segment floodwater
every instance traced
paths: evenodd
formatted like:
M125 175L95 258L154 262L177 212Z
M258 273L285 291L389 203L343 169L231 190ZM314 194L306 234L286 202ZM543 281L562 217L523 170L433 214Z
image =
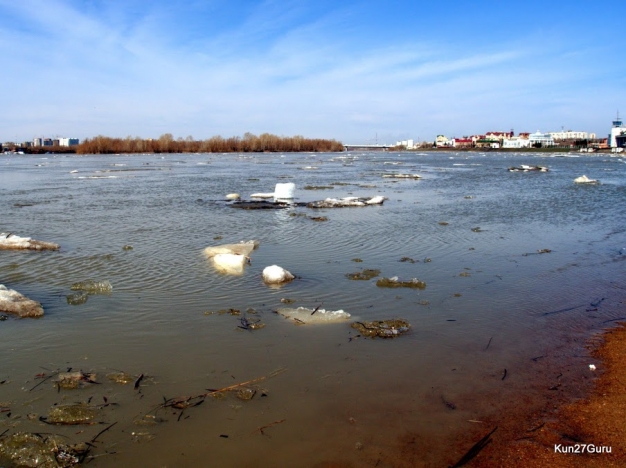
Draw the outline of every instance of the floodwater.
M62 435L70 443L93 441L90 466L248 467L379 466L442 466L456 462L469 447L467 434L476 432L477 421L495 420L506 405L522 397L530 408L546 399L544 381L560 371L539 366L545 360L568 367L564 379L590 378L584 340L626 315L622 303L626 286L626 158L609 156L553 157L538 154L458 153L352 153L334 154L241 154L74 156L0 156L0 231L61 244L60 252L0 252L0 282L44 304L44 318L0 321L0 434L22 431ZM317 210L303 208L249 211L233 209L223 199L229 193L271 192L277 182L295 182L297 202L331 197L384 195L389 199L381 206ZM295 306L347 311L355 321L403 318L412 324L411 332L394 340L364 339L348 323L297 325L274 313L285 297ZM201 254L206 246L250 240L261 242L242 276L220 275ZM102 406L97 426L52 426L40 421L54 405L76 402ZM247 402L230 393L187 408L159 407L166 399L194 396L252 380L257 394ZM427 283L426 289L378 289L375 279L355 282L345 276L366 268L379 269L383 277L418 278ZM82 305L68 304L71 284L89 279L111 281L112 293L90 295ZM97 382L75 390L59 389L53 382L55 373L69 369L95 373ZM261 281L262 268L276 263L298 276L282 288L270 288ZM143 377L137 389L107 381L106 374L117 371ZM508 166L546 165L550 172L507 172ZM422 180L398 180L381 177L388 172L421 174ZM240 329L242 316L265 323L260 330ZM598 185L576 185L572 179L583 174L602 182ZM211 312L232 308L241 310L241 316ZM326 216L329 221L315 222L306 216ZM306 185L334 188L303 190Z

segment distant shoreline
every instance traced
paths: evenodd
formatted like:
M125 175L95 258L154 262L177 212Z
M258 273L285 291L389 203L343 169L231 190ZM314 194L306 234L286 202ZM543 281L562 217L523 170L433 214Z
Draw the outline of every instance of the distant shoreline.
M422 153L547 153L569 153L587 156L597 154L621 154L613 153L611 148L597 149L589 153L580 151L581 148L561 147L531 148L493 148L455 147L402 149L375 150L364 148L357 148L346 150L342 143L335 140L306 140L314 143L305 145L306 149L294 148L290 145L279 145L271 149L258 149L253 146L246 147L243 143L241 148L237 148L239 142L223 142L225 146L212 150L199 148L194 151L183 148L147 148L143 151L137 149L121 150L119 140L113 144L102 147L98 150L90 151L93 145L85 146L81 145L69 147L61 146L18 148L13 152L0 152L0 155L12 155L31 154L39 155L50 154L107 154L111 155L122 154L180 154L185 153L189 154L244 153L268 153L329 152L381 152L401 152L409 154ZM180 143L173 140L172 144ZM199 144L205 142L193 142ZM91 143L89 139L86 143Z

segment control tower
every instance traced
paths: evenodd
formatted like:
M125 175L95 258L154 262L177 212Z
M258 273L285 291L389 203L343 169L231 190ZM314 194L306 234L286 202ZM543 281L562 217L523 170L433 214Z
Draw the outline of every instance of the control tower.
M623 123L619 116L619 112L618 110L616 119L612 121L612 125L611 131L608 137L610 147L613 148L618 147L616 137L621 135L626 134L626 127Z

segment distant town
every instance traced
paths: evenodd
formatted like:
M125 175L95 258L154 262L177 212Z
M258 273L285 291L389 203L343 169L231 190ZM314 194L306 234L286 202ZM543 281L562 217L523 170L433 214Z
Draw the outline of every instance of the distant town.
M563 147L572 149L576 148L589 152L597 150L606 150L610 149L621 153L626 147L626 128L618 113L606 138L597 138L596 134L582 131L565 130L545 133L538 131L534 133L522 132L515 135L513 130L507 131L491 131L484 134L449 138L444 135L438 135L434 142L416 142L411 139L396 142L394 148L409 150L431 148L455 148L510 149L537 148Z
M583 131L564 130L544 133L538 131L534 133L522 132L515 135L514 131L491 131L481 134L450 138L442 134L438 135L434 141L422 141L411 139L399 141L394 144L342 144L333 140L309 140L299 136L290 138L264 134L259 137L246 133L243 138L235 137L228 139L216 137L200 142L189 140L174 140L171 134L162 135L158 140L148 139L114 139L103 137L88 139L82 144L78 138L34 138L31 142L2 142L2 153L7 154L42 153L50 152L69 153L104 152L109 153L113 151L97 151L97 147L102 147L101 140L105 140L107 149L115 148L115 152L154 152L209 151L306 151L307 143L314 144L307 150L320 151L335 151L342 149L403 150L446 149L492 149L516 150L547 148L577 149L582 152L606 151L623 152L626 147L626 127L618 113L606 138L597 138L596 134ZM136 150L129 150L131 146Z

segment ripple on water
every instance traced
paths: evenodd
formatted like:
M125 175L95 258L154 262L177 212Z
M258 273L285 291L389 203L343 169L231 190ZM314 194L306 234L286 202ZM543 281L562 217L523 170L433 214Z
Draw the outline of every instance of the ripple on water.
M0 175L4 203L0 208L2 230L62 244L59 252L0 252L0 281L42 302L47 314L42 320L6 320L0 349L11 355L12 378L27 381L43 365L53 368L63 365L133 369L158 376L159 386L145 398L159 402L163 395L194 394L206 387L263 375L282 365L290 368L281 379L266 382L280 400L279 406L266 399L266 420L240 418L252 424L244 433L288 415L293 433L306 435L312 424L326 426L332 408L373 408L377 400L387 402L375 418L356 417L364 433L376 438L383 419L394 436L408 423L427 438L435 427L464 428L467 418L455 419L432 390L441 388L467 404L467 411L483 411L462 396L485 394L505 368L516 370L508 385L524 391L530 358L619 317L622 289L616 288L624 266L618 252L626 246L625 165L592 158L543 160L531 155L466 154L361 153L325 155L147 155L48 159L45 167L35 167L36 157L8 161ZM350 326L298 327L273 313L286 297L296 306L344 309L358 319L406 318L414 326L409 334L392 342L357 339ZM221 201L226 193L272 191L276 182L296 182L298 202L327 197L384 195L390 198L383 206L328 210L292 209L272 211L234 210ZM260 244L241 276L221 275L201 253L205 246L259 239ZM366 268L379 269L385 277L418 278L428 284L424 290L377 288L375 279L354 282L344 276ZM72 283L89 279L111 281L112 294L92 295L80 306L66 302ZM255 332L240 330L237 316L204 313L229 308L245 310L251 306L268 326ZM279 288L269 288L260 278L264 266L280 264L299 278ZM387 182L380 175L387 169L424 174L422 181ZM608 166L607 183L592 187L578 187L571 181L584 172L597 179ZM551 172L538 174L507 173L508 165L549 164ZM401 411L419 401L414 420L389 418L391 401ZM77 180L70 170L83 174L133 175L129 178ZM186 444L187 431L163 437L164 452L174 444ZM211 407L211 416L221 424L232 424L232 413ZM145 411L139 398L118 412L120 417ZM324 192L300 190L306 184L336 187ZM222 446L214 446L216 458L228 458ZM7 401L21 398L19 392L0 396ZM328 216L327 222L313 222L307 216ZM107 435L114 440L124 437L112 429ZM428 414L429 424L421 426L418 420ZM52 405L56 392L43 398ZM343 419L336 434L346 432ZM14 207L27 202L34 206Z

